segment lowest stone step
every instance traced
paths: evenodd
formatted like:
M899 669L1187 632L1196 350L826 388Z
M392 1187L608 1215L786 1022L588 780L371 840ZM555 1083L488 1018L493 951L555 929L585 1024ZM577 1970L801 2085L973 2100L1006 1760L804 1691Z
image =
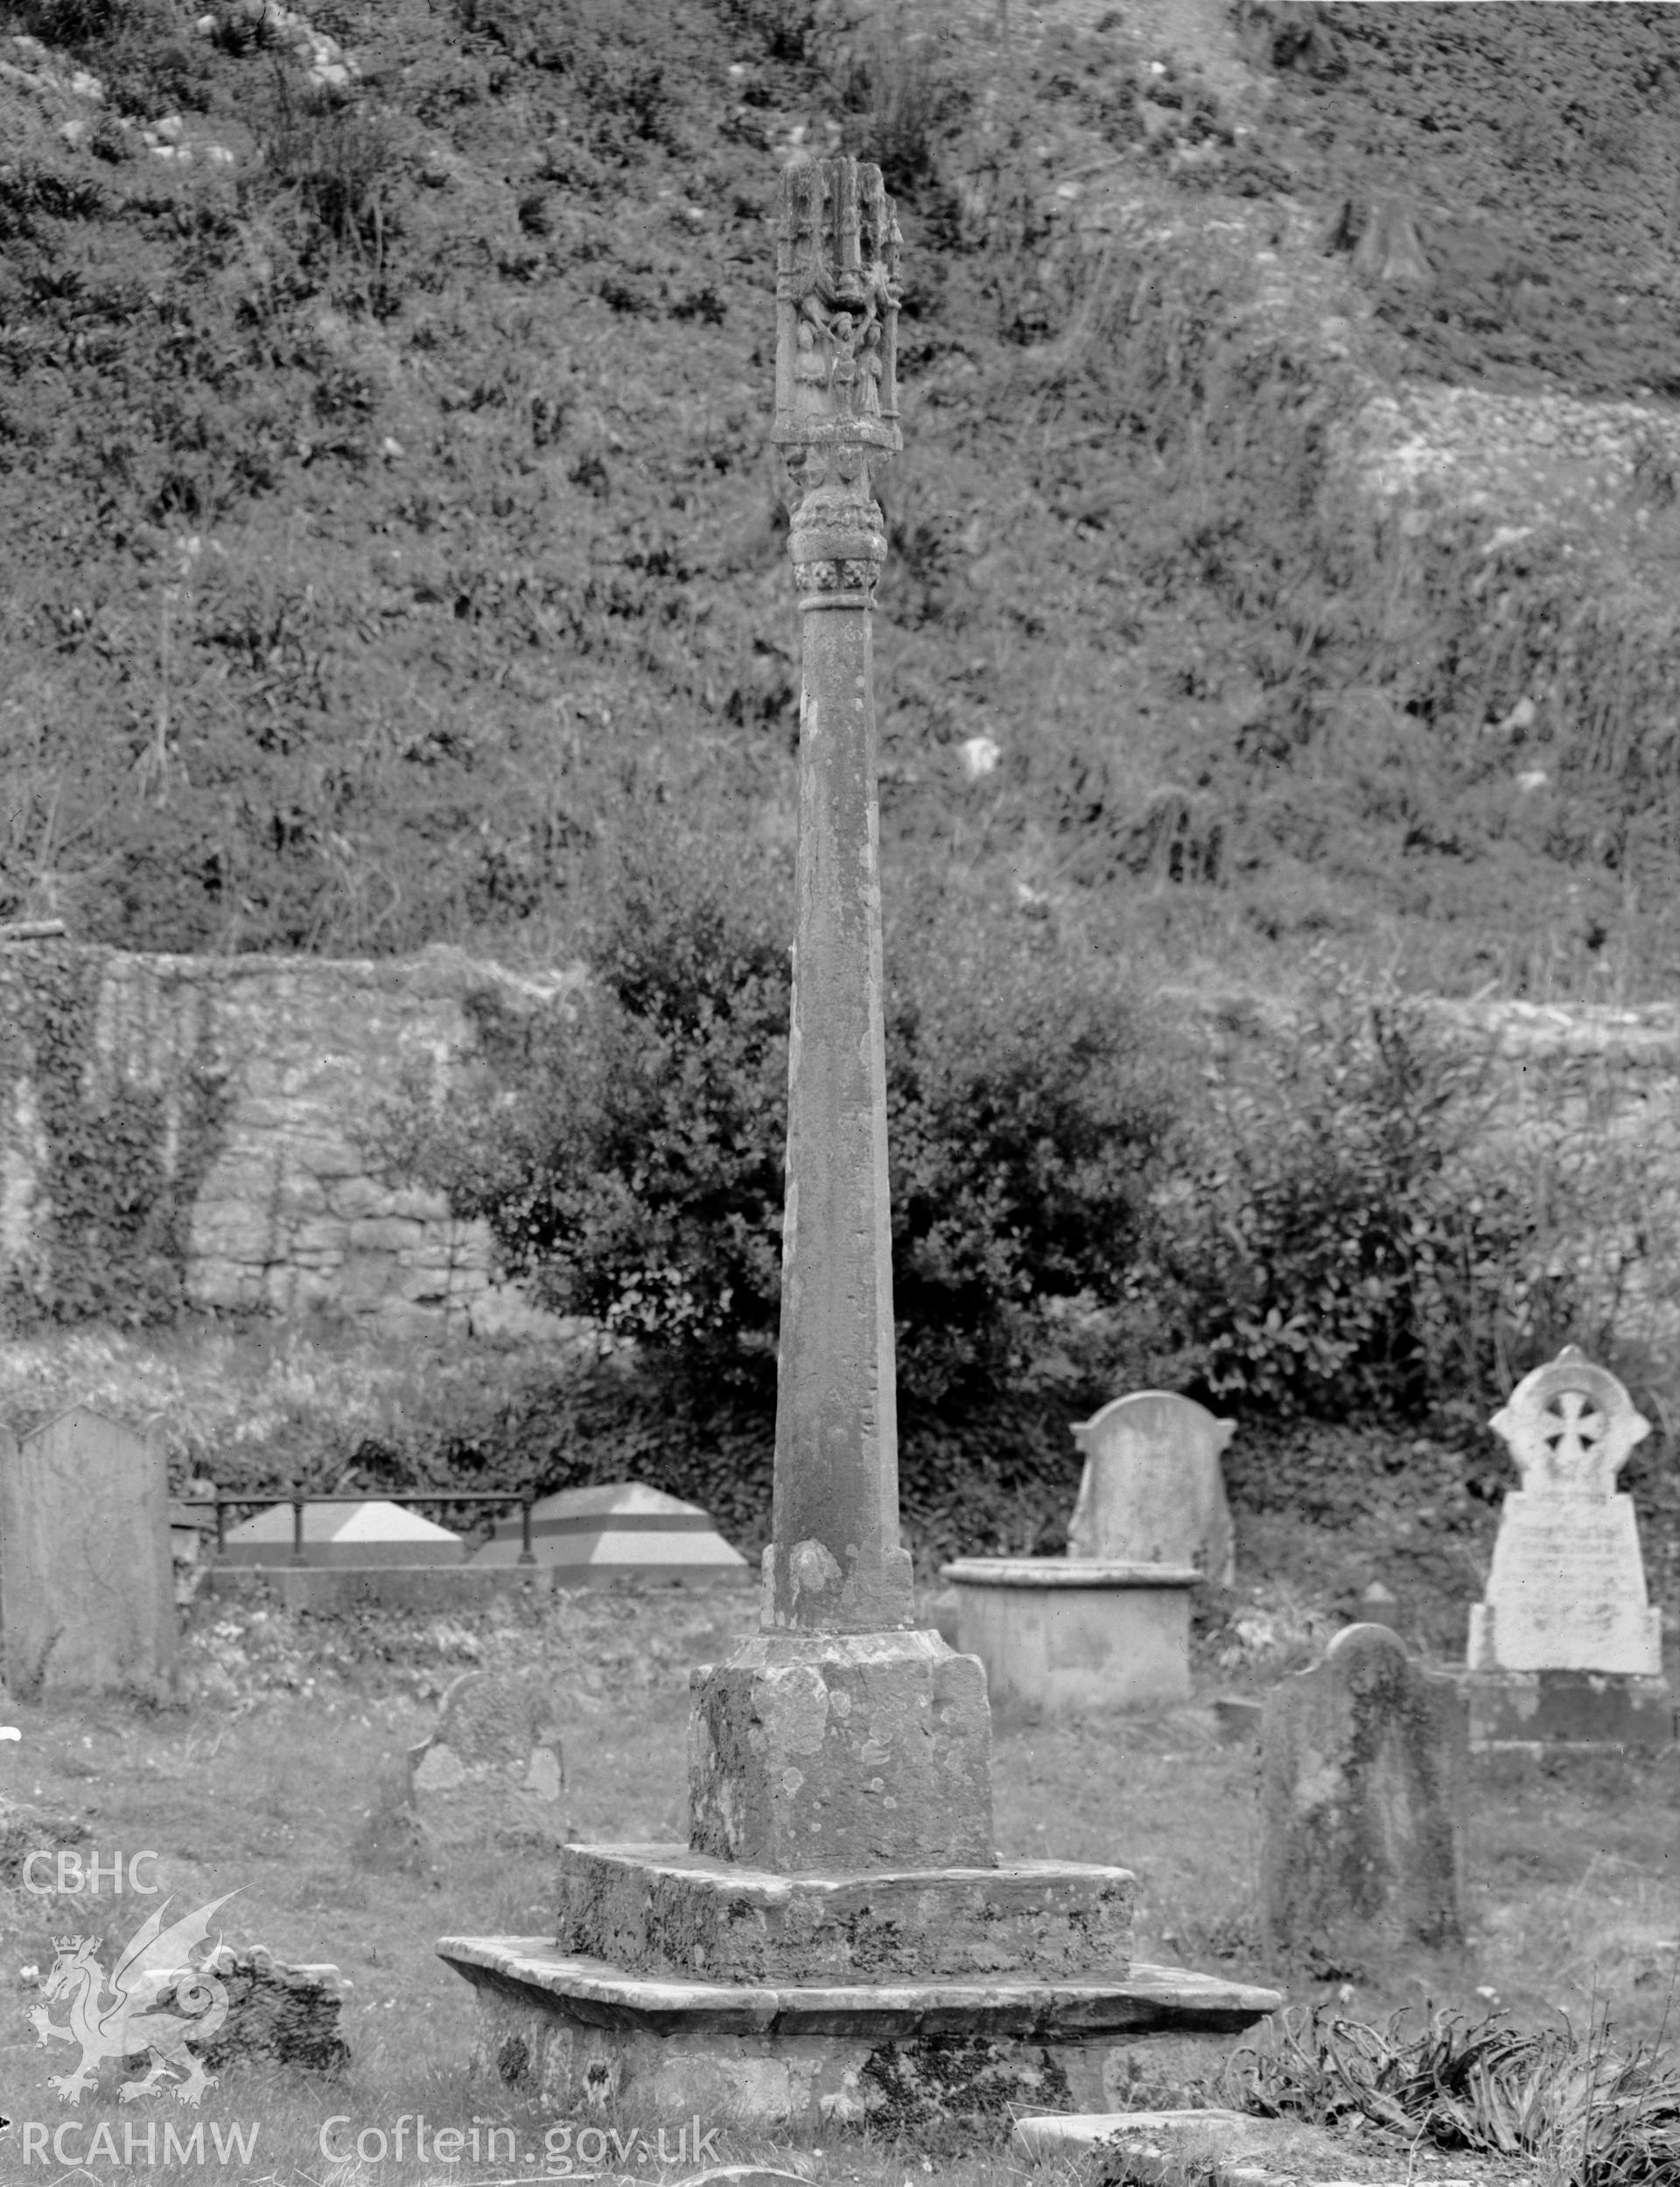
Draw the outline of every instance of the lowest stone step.
M635 1975L536 1937L444 1938L439 1954L474 1987L478 2008L473 2068L553 2107L631 2104L660 2116L700 2112L735 2122L817 2127L826 2121L908 2121L936 2116L995 2116L1010 2106L1060 2110L1110 2108L1126 2041L1150 2034L1235 2034L1281 2006L1278 1992L1176 1968L1135 1965L1124 1973L1053 1980L1002 1975L988 1980L765 1985Z

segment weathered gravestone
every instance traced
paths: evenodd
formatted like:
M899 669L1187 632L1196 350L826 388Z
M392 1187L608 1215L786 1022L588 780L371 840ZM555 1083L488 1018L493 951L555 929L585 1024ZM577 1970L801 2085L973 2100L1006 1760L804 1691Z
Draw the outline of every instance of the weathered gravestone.
M142 1435L86 1407L77 1405L18 1442L0 1432L0 1616L4 1620L7 1684L22 1699L72 1692L129 1691L160 1698L174 1691L177 1633L164 1451L158 1432Z
M1438 1945L1461 1941L1462 1814L1467 1737L1463 1703L1452 1679L1423 1670L1386 1626L1353 1625L1336 1635L1320 1664L1282 1681L1267 1699L1262 1728L1262 1911L1271 1947L1353 1968L1372 1945L1411 1940Z
M1195 1566L1222 1586L1234 1583L1234 1535L1219 1460L1236 1425L1176 1394L1147 1391L1116 1399L1073 1431L1086 1462L1068 1532L1068 1557L1172 1566Z
M492 1672L469 1672L455 1680L443 1696L438 1726L430 1739L410 1751L409 1800L423 1838L430 1847L442 1851L494 1844L557 1846L567 1833L561 1805L564 1780L563 1744L550 1704L534 1677Z
M1484 1602L1472 1609L1468 1658L1473 1737L1478 1744L1558 1741L1666 1742L1673 1735L1673 1698L1662 1675L1661 1611L1649 1605L1632 1498L1615 1490L1616 1475L1650 1428L1615 1377L1571 1346L1523 1378L1490 1425L1511 1450L1522 1485L1505 1497Z
M290 1965L279 1961L262 1945L239 1950L222 1944L206 1960L206 1970L226 1997L226 2015L201 2048L205 2065L214 2071L230 2064L270 2060L281 2066L330 2073L340 2071L349 2062L350 2051L340 2024L344 2000L339 1967L332 1964Z

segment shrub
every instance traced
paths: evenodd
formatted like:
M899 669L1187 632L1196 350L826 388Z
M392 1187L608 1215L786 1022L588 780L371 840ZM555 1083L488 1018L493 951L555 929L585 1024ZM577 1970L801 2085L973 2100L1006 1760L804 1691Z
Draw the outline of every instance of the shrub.
M506 1270L549 1307L593 1317L607 1333L753 1381L773 1356L778 1298L788 1003L787 917L776 917L774 877L762 873L750 893L714 850L668 844L623 870L592 950L593 979L575 1002L521 1015L491 995L473 1003L486 1065L481 1083L439 1114L412 1100L393 1118L388 1158L446 1191L458 1215L487 1220Z
M1140 1004L1110 968L1043 926L913 910L890 964L886 1058L893 1211L895 1304L900 1325L900 1381L912 1402L963 1412L1031 1377L1036 1363L1067 1346L1044 1322L1049 1300L1117 1301L1145 1244L1152 1189L1175 1107L1173 1076Z
M585 1315L677 1366L688 1382L768 1413L780 1305L790 914L780 875L746 871L711 847L664 843L627 865L594 940L591 987L571 1007L518 1017L487 999L478 1007L487 1069L478 1085L439 1111L414 1096L387 1125L386 1159L446 1191L457 1214L488 1221L506 1268L552 1308ZM1048 1301L1116 1297L1142 1241L1152 1173L1172 1106L1158 1066L1146 1062L1138 1013L1101 968L1065 957L1054 941L917 919L891 982L886 1018L900 1388L908 1410L970 1418L1005 1390L1081 1377Z
M1502 1120L1491 1058L1451 1034L1420 1000L1320 963L1291 1023L1261 1040L1245 1069L1213 1070L1207 1111L1160 1205L1160 1260L1189 1344L1206 1349L1206 1387L1266 1412L1404 1419L1446 1417L1480 1423L1521 1374L1572 1339L1601 1356L1614 1349L1624 1309L1641 1290L1662 1289L1668 1253L1664 1227L1649 1209L1634 1220L1628 1191L1639 1158L1552 1102L1522 1121Z

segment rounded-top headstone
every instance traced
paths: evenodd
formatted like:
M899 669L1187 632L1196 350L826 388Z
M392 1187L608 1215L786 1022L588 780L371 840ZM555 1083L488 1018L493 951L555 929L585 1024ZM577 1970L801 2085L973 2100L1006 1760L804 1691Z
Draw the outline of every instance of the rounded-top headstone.
M1196 1567L1222 1586L1234 1581L1234 1533L1220 1461L1236 1424L1176 1393L1150 1391L1116 1398L1072 1431L1086 1462L1068 1532L1068 1558Z
M1386 1626L1360 1623L1337 1633L1319 1665L1282 1681L1267 1699L1262 1726L1263 1915L1272 1946L1353 1969L1375 1945L1415 1940L1437 1945L1461 1940L1462 1817L1467 1734L1464 1706L1454 1682L1415 1663L1396 1634Z

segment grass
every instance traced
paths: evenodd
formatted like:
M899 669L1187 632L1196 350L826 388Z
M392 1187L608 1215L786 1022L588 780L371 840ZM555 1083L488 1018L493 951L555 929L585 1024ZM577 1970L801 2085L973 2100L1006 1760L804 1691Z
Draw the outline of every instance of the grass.
M417 2187L446 2176L500 2177L486 2165L447 2171L403 2160L338 2168L321 2155L323 2122L347 2118L351 2135L420 2111L436 2124L508 2127L532 2154L556 2120L468 2078L470 1993L434 1956L435 1938L448 1932L542 1932L553 1916L550 1864L533 1853L489 1847L419 1874L380 1825L448 1679L472 1664L539 1665L564 1700L568 1825L578 1838L668 1840L682 1835L688 1665L714 1654L753 1614L747 1589L690 1595L614 1590L452 1619L309 1620L222 1603L195 1608L186 1647L194 1696L179 1714L137 1714L116 1702L73 1711L11 1707L22 1741L0 1746L0 1793L82 1819L101 1851L155 1849L159 1882L185 1906L235 1889L228 1939L297 1961L334 1960L351 1983L344 2021L354 2062L332 2085L230 2068L204 2106L206 2122L261 2122L252 2178L336 2187ZM993 1770L999 1853L1124 1862L1140 1875L1139 1957L1259 1979L1282 1974L1295 1998L1368 2023L1424 2001L1476 2022L1496 1993L1502 2018L1527 2038L1614 2018L1616 2048L1664 2041L1680 1913L1672 1826L1680 1763L1578 1758L1550 1769L1486 1759L1475 1764L1469 1870L1472 1942L1463 1955L1402 1954L1327 1984L1266 1966L1253 1939L1254 1811L1251 1751L1219 1743L1205 1702L1158 1717L996 1725ZM95 1919L108 1938L129 1934L141 1910L131 1899L33 1898L18 1890L0 1899L0 2076L15 2118L60 2120L42 2076L60 2062L30 2039L24 1968L50 1964L53 1938ZM892 2187L923 2169L978 2187L1016 2169L998 2151L948 2136L888 2144L836 2133L789 2142L724 2127L718 2153ZM1158 2044L1137 2046L1134 2102L1183 2096L1186 2072ZM1218 2101L1229 2040L1191 2047L1192 2099ZM101 2164L100 2181L185 2180L193 2169ZM104 2094L74 2116L111 2122L121 2149L122 2107Z
M660 0L639 10L484 0L314 11L361 69L343 101L308 92L290 60L231 20L201 39L170 11L93 0L9 0L0 24L65 43L140 120L181 112L194 166L68 149L26 85L0 83L0 129L19 153L0 181L8 363L2 754L15 785L0 842L0 903L130 947L409 950L448 938L540 958L571 950L587 890L658 802L697 810L726 841L791 830L794 640L778 522L762 468L769 262L761 215L790 150L838 145L886 161L906 225L907 457L886 486L893 546L878 623L887 872L947 870L984 915L1044 916L1183 980L1288 985L1305 941L1325 936L1427 987L1638 997L1672 984L1672 511L1660 461L1637 484L1649 508L1606 510L1592 578L1537 536L1487 564L1480 535L1353 539L1335 505L1325 442L1353 396L1321 354L1326 314L1379 382L1421 368L1474 381L1518 342L1535 384L1613 394L1661 382L1674 347L1666 261L1673 164L1642 19L1588 9L1527 40L1508 11L1418 11L1377 36L1340 26L1341 75L1241 54L1210 11L1180 35L1151 10L876 5L850 12L797 0ZM1373 300L1321 246L1329 218L1401 160L1423 196L1438 295ZM1481 733L1531 694L1541 708L1521 751ZM1004 755L984 782L964 783L956 750L984 733ZM1455 126L1430 133L1412 109L1446 84ZM1548 37L1583 96L1559 116ZM1489 224L1447 219L1446 202L1498 208Z
M1284 2013L1271 2043L1238 2052L1227 2079L1247 2109L1326 2125L1356 2120L1410 2142L1494 2156L1537 2160L1545 2177L1585 2187L1620 2187L1670 2178L1680 2158L1680 2073L1653 2048L1613 2048L1609 2022L1594 2013L1583 2034L1570 2023L1526 2033L1487 2016L1473 2024L1452 2011L1395 2015L1381 2029L1312 2009Z

